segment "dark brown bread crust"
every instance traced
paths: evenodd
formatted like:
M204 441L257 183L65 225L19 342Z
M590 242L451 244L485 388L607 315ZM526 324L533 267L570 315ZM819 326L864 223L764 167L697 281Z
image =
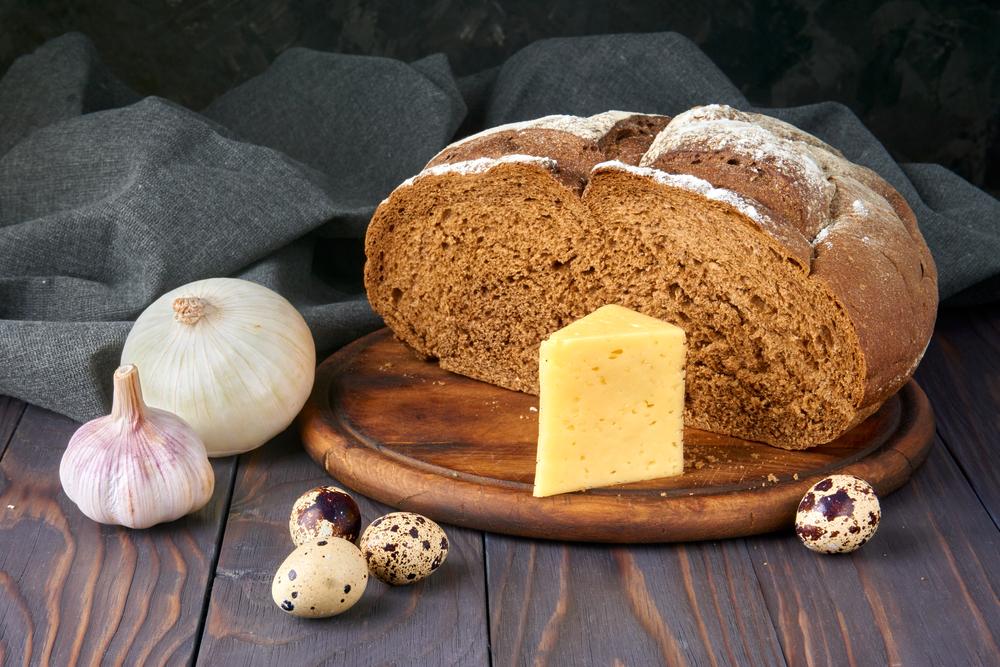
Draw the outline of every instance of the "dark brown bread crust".
M669 121L668 117L610 112L597 117L592 124L593 128L576 135L564 128L580 125L584 119L540 123L536 126L525 128L523 124L497 128L448 146L428 163L427 168L484 158L498 158L509 155L521 155L551 158L557 163L553 175L580 196L588 180L590 172L599 163L613 158L636 166L656 137Z
M832 440L872 413L910 378L931 336L937 304L936 269L904 199L873 172L852 164L820 140L780 121L719 106L697 108L676 118L612 112L589 118L552 117L483 133L448 147L419 175L401 186L377 209L367 236L366 284L371 305L418 355L439 360L442 367L512 389L537 393L537 346L547 335L607 303L617 303L683 326L689 341L686 421L688 425L798 449Z

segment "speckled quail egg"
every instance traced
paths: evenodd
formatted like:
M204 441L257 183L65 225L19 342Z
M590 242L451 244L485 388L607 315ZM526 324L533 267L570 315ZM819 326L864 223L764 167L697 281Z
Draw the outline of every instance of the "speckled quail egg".
M881 515L879 500L873 488L866 481L850 475L832 475L814 484L804 496L798 507L795 522L796 533L808 549L822 553L844 553L853 551L863 545L876 532Z
M449 550L449 542L445 533L437 523L423 516L407 512L397 512L385 515L374 521L367 527L360 540L359 545L371 574L386 583L396 585L414 583L434 572L444 562Z
M289 520L289 529L294 542L297 546L321 537L339 537L356 544L361 530L361 513L355 500L345 490L332 486L320 486L305 493L294 503Z
M274 576L272 584L272 598L281 609L295 616L314 618L330 616L342 613L355 604L366 589L369 574L365 560L357 546L343 539L326 537L313 540L298 547L285 559Z

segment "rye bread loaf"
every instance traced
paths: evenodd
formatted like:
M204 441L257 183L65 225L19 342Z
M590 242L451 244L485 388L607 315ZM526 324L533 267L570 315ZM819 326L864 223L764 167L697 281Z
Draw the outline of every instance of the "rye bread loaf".
M937 306L936 268L904 198L872 171L847 161L838 150L782 121L721 106L694 108L674 118L612 111L589 118L557 116L496 128L455 143L436 156L421 173L399 186L378 208L367 231L365 280L369 301L397 336L423 358L438 360L442 368L514 390L538 393L538 345L552 332L611 302L682 326L688 337L686 425L796 450L831 441L870 415L911 377L931 337Z

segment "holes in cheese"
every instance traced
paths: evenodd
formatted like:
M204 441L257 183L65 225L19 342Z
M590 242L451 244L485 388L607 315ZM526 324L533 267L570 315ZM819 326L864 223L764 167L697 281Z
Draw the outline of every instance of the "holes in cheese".
M686 343L683 329L617 305L606 305L554 333L539 346L539 435L533 496L540 497L585 489L679 475L683 470L683 420Z

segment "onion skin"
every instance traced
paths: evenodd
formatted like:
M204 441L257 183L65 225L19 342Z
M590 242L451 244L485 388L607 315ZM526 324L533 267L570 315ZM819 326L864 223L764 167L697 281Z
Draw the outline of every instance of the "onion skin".
M201 438L210 457L230 456L257 448L291 425L312 390L317 356L312 335L300 313L278 293L249 281L227 278L214 278L190 283L161 296L139 316L126 341L120 363L137 365L148 405L172 412L188 423Z
M177 519L204 506L212 496L215 479L204 445L194 432L182 419L168 412L146 406L143 401L138 372L133 365L118 368L114 377L114 400L111 414L85 423L71 437L60 463L60 479L65 493L87 517L97 522L141 529Z

